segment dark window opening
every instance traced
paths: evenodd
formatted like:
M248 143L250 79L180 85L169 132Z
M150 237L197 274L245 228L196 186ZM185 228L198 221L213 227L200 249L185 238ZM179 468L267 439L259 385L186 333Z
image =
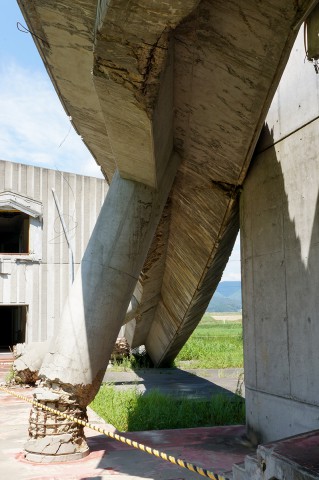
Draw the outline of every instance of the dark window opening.
M0 349L8 351L10 349L16 344L25 342L25 336L27 313L27 306L0 306Z
M0 211L0 253L12 254L23 253L29 253L29 216L26 214L19 211Z

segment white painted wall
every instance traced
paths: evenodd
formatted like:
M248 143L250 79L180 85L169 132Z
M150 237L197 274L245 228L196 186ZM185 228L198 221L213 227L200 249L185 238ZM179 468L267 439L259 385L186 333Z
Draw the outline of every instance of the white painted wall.
M65 222L67 226L74 254L75 272L78 267L107 192L108 187L106 182L101 179L62 172L4 161L0 161L0 193L6 191L20 194L42 203L43 215L42 219L32 218L30 228L30 255L0 255L0 260L6 260L6 265L10 264L11 274L0 274L0 305L28 305L28 311L26 333L26 341L43 341L51 338L56 329L60 314L69 291L69 257L67 245L52 193L53 187L59 200Z

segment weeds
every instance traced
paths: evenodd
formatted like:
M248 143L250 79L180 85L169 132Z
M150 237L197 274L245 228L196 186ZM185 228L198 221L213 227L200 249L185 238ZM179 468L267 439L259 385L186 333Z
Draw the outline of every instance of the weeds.
M90 407L107 422L113 424L119 431L135 431L161 429L172 429L222 425L241 424L245 423L245 413L244 400L238 396L215 395L209 400L195 400L184 398L177 398L163 394L155 389L144 395L135 389L120 391L116 390L113 385L103 384Z
M216 395L209 400L201 400L189 399L184 397L178 398L153 390L146 394L139 393L136 388L120 391L110 384L103 384L90 407L106 421L121 431L135 431L161 429L191 428L191 427L241 424L245 423L245 412L244 399L242 398L243 378L240 374L237 385L236 396ZM187 368L215 368L221 369L231 367L240 369L243 365L242 325L240 321L222 321L213 319L210 315L205 315L202 321L179 354L174 363L178 367L187 361ZM128 370L153 366L147 354L143 353L132 354L127 358L113 364L114 369Z
M122 359L113 361L112 366L113 370L118 370L123 371L139 369L146 368L152 368L153 364L148 354L145 351L141 353L131 353L130 357L125 357Z
M6 375L5 378L5 382L8 384L15 383L16 381L16 374L15 369L14 371L12 364L11 367L9 371Z
M185 362L187 362L187 367L192 369L201 368L223 369L226 368L243 368L243 362L242 322L238 321L230 321L226 322L212 318L210 314L205 314L202 320L180 352L171 366L185 368ZM133 353L128 357L113 362L113 369L123 371L142 368L149 368L153 367L152 361L145 351L141 353Z
M179 353L175 361L175 366L182 366L182 362L188 361L188 368L235 368L243 366L243 353L242 330L242 326L241 322L226 322L209 320L205 319L197 328Z

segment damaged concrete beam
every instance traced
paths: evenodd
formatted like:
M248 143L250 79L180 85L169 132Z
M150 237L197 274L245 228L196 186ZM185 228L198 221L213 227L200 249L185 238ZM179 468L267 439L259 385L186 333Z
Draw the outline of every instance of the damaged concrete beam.
M95 30L93 80L104 117L107 132L110 139L117 166L122 177L141 182L156 188L167 161L166 151L173 147L173 58L174 44L171 32L198 4L200 0L169 0L165 2L153 2L151 6L147 0L140 1L134 0L128 4L125 0L98 1ZM123 143L123 132L125 132L125 140Z

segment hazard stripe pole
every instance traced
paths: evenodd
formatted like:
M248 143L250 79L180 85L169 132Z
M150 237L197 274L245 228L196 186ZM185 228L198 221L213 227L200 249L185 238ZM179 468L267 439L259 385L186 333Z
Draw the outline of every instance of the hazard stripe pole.
M80 425L87 427L113 439L126 444L140 450L186 469L213 480L230 480L220 474L218 474L175 457L132 440L112 432L107 431L88 422L78 419L71 415L66 414L36 401L19 394L0 385L0 390L44 410L48 411L56 415L67 419Z

